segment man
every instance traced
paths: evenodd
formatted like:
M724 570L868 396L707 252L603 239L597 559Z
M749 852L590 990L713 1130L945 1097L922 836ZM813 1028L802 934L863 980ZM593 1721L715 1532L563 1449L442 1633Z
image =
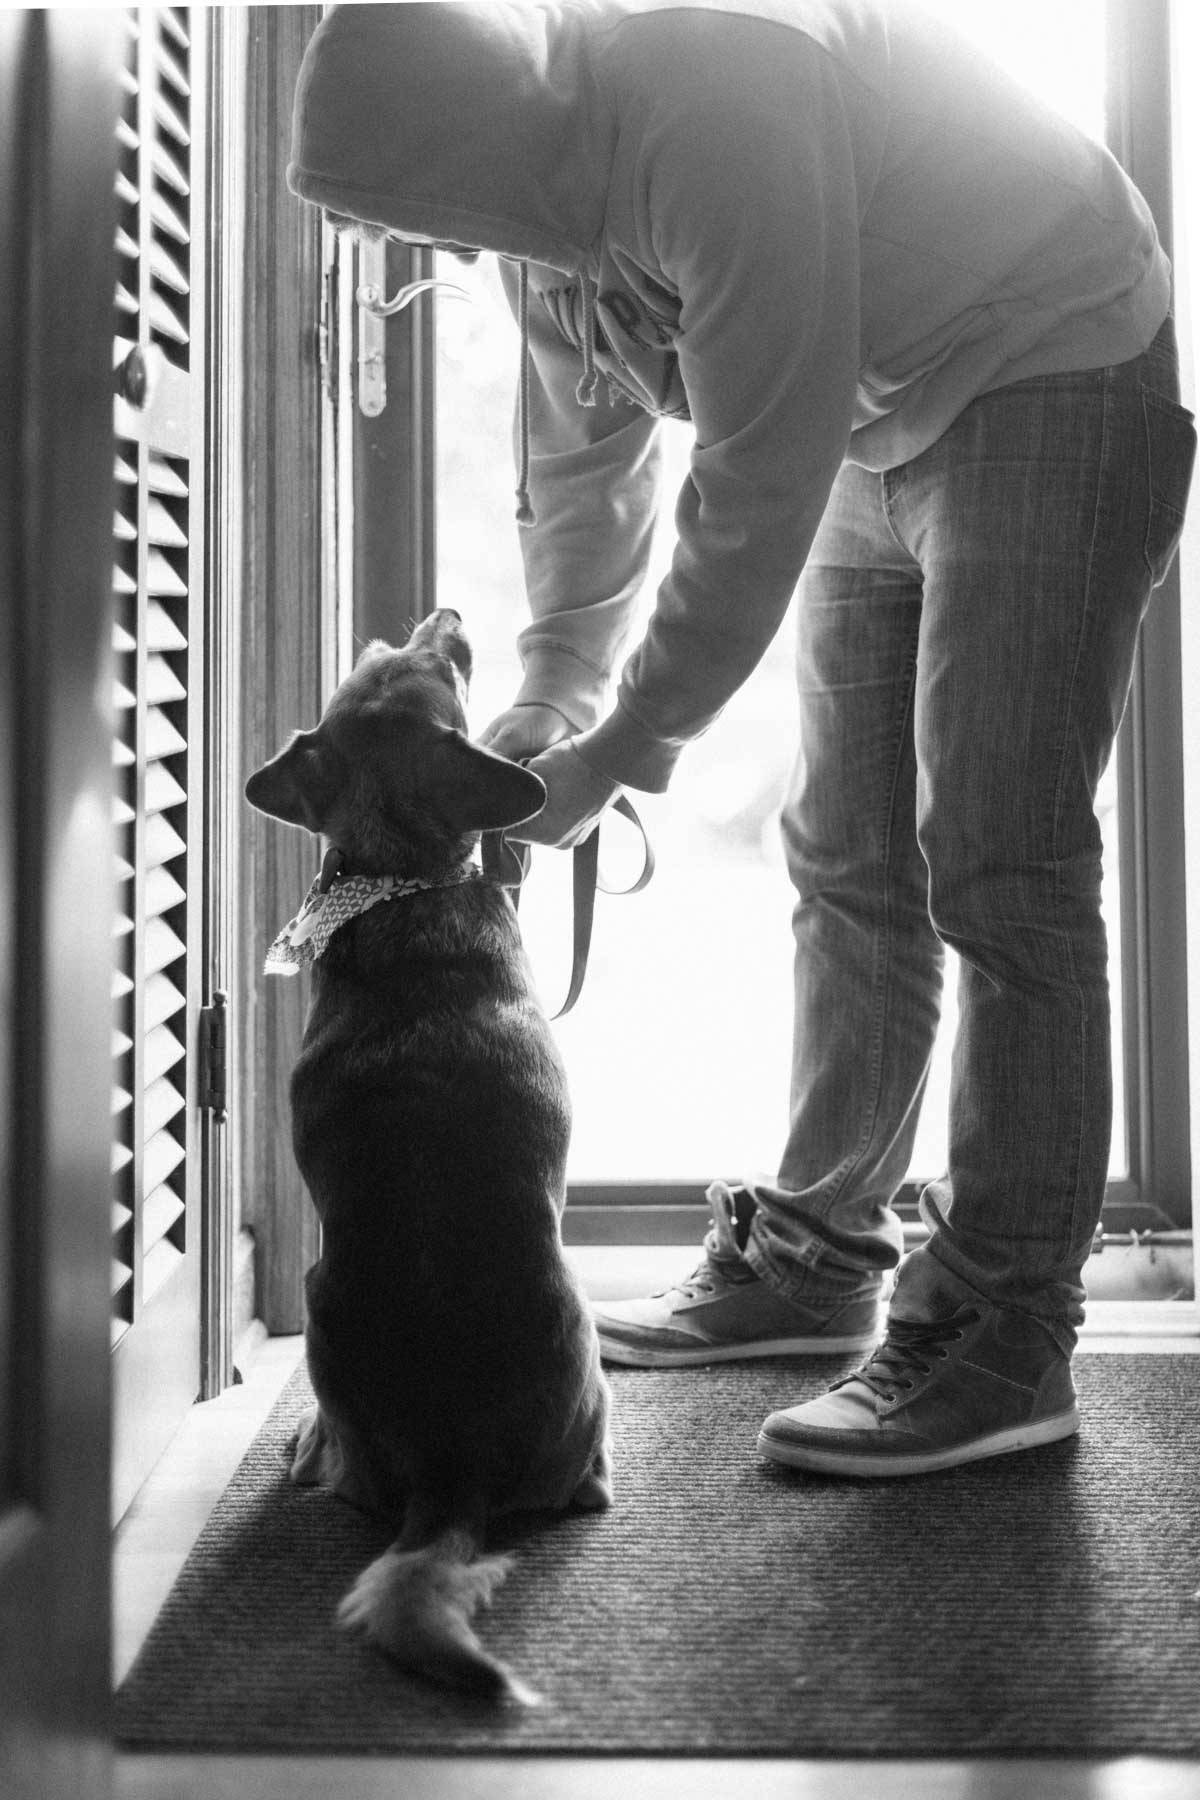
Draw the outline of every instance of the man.
M642 1367L871 1346L881 1288L904 1243L890 1203L905 1174L938 1015L943 945L957 949L962 968L947 1171L922 1197L929 1238L900 1264L882 1343L827 1396L768 1418L759 1446L781 1462L853 1475L909 1474L1060 1439L1079 1426L1070 1366L1107 1168L1111 1107L1108 997L1094 796L1125 702L1139 620L1177 545L1196 438L1178 399L1167 265L1145 203L1109 156L901 0L770 0L673 6L594 0L594 4L354 6L335 10L317 30L298 83L290 187L306 200L409 241L496 252L523 331L517 425L518 493L529 602L520 693L483 739L508 756L533 756L550 797L529 838L565 846L584 836L623 786L661 792L683 747L709 725L764 652L804 571L798 630L800 749L782 823L796 902L795 1037L790 1133L776 1183L709 1189L714 1221L699 1269L664 1294L596 1309L606 1355ZM690 418L696 446L676 510L678 544L644 638L607 692L645 568L656 502L656 417Z

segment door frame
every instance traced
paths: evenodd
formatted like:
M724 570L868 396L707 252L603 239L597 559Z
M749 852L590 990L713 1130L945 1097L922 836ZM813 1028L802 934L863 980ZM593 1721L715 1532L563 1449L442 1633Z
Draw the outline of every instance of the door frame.
M244 342L245 529L240 567L240 733L234 790L297 729L314 725L323 705L331 604L323 482L330 407L323 371L330 324L323 316L326 257L320 213L296 200L286 188L294 88L304 49L323 12L319 5L247 8ZM302 1036L307 984L263 977L265 949L305 896L318 861L310 835L266 819L235 798L239 844L236 991L230 1037L233 1103L239 1108L238 1165L242 1222L254 1233L257 1310L270 1334L299 1332L304 1322L303 1275L318 1253L318 1224L292 1154L288 1086Z

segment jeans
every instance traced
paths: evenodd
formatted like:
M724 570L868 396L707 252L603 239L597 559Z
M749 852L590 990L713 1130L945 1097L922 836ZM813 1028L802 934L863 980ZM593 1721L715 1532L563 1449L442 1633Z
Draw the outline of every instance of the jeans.
M1040 1317L1068 1355L1083 1317L1083 1272L1105 1195L1112 1109L1107 943L1100 909L1101 841L1093 801L1125 706L1141 616L1177 549L1195 445L1191 416L1180 407L1173 327L1168 319L1147 353L1119 366L1018 381L977 398L927 452L883 474L843 465L806 568L798 613L799 749L781 823L795 902L795 1027L789 1136L775 1183L758 1182L746 1258L763 1280L806 1304L868 1292L900 1261L904 1237L891 1203L907 1171L940 1010L944 945L960 956L959 1021L952 1062L947 1170L920 1199L929 1238L903 1262L892 1313L920 1317L969 1292Z

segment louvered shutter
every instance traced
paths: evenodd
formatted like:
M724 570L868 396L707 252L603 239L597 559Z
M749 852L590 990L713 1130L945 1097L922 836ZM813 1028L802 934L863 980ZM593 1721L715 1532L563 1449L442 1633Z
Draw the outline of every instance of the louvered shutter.
M202 259L204 223L197 201L203 172L194 142L196 72L190 8L138 8L127 14L129 37L119 144L115 365L116 507L114 530L117 884L114 972L114 1342L128 1362L151 1365L176 1355L185 1388L198 1358L199 1158L196 1153L197 1029L201 947L203 665L200 654L203 617ZM196 1339L183 1358L173 1340L182 1333ZM163 1332L170 1343L133 1342Z

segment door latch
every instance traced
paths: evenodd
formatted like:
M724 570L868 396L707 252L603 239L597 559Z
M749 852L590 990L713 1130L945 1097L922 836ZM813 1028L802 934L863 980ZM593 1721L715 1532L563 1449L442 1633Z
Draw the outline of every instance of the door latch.
M438 290L452 297L468 300L472 297L465 289L435 276L406 283L391 300L385 300L386 244L380 241L358 243L358 283L355 296L358 310L358 401L360 410L365 416L376 417L383 412L387 402L385 347L386 320L404 309L423 292Z

